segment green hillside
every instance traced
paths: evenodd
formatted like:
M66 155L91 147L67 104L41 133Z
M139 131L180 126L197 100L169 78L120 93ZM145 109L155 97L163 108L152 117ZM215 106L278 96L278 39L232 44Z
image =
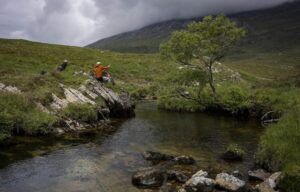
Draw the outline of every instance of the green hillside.
M297 2L284 4L277 7L264 10L252 11L228 16L235 20L242 26L247 27L248 35L244 42L238 48L242 52L259 52L263 51L272 52L276 52L285 51L292 48L298 48L300 41L300 37L299 33L300 27L300 1ZM157 52L161 42L167 39L174 30L183 29L190 22L196 20L200 20L200 18L195 18L197 19L173 20L151 25L135 31L125 33L98 41L88 46L89 47L97 48L121 52L128 52L149 53Z

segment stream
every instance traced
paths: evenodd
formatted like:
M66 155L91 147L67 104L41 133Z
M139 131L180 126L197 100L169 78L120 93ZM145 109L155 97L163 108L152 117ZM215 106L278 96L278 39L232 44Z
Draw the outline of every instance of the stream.
M26 138L31 141L27 145L21 144L0 151L0 192L36 192L40 191L47 192L83 192L88 191L111 192L144 191L131 185L131 175L140 168L151 166L150 162L144 160L141 153L147 150L152 150L174 155L189 155L196 159L199 169L221 171L231 171L238 170L245 174L253 165L253 158L260 136L264 129L255 121L238 121L233 118L218 115L174 113L158 110L153 102L137 104L136 117L122 122L116 125L116 130L110 134L104 134L100 133L74 140L34 138ZM230 142L238 144L247 152L243 162L235 163L227 163L219 158Z

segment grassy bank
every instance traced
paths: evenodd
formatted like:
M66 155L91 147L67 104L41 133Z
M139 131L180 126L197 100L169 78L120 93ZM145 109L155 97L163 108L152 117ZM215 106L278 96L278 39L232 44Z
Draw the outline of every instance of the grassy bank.
M25 96L8 93L0 93L0 109L1 107L0 116L0 127L1 125L0 134L0 142L11 137L13 135L44 135L49 133L52 131L53 127L57 120L55 116L45 113L39 110L32 101L25 97Z
M300 109L299 104L294 106L284 114L279 123L270 126L262 137L260 147L257 154L257 158L258 162L262 164L265 168L273 170L283 170L287 175L281 184L282 188L288 191L299 191L300 187L300 147Z

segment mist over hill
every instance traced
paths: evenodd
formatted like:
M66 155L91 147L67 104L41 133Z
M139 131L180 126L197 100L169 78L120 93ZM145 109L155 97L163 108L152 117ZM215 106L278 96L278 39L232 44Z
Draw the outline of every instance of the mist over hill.
M251 11L230 15L228 16L237 22L241 26L245 27L247 30L247 36L238 47L240 52L262 52L266 51L271 52L276 51L283 51L288 49L292 49L299 46L300 42L300 1L295 1L297 2L288 3L272 8L261 10ZM172 20L155 24L133 31L124 33L100 40L87 46L87 47L96 48L120 52L147 53L153 53L158 52L160 43L167 40L170 35L173 31L185 28L189 22L201 20L201 16L197 18Z

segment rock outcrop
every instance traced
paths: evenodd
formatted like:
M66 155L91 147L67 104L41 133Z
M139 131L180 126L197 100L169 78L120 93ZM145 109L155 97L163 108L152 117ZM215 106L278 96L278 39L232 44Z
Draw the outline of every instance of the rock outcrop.
M21 90L20 91L17 87L11 86L10 85L8 86L4 85L6 84L0 83L0 91L13 93L16 94L21 94L22 93Z
M97 81L92 80L88 80L85 85L80 86L78 90L77 89L65 87L64 85L60 85L64 93L64 97L61 98L54 94L52 96L53 101L51 105L52 110L58 111L66 107L71 103L88 103L92 105L97 105L96 99L100 98L105 102L107 109L105 109L106 114L108 109L110 117L129 117L134 116L134 106L131 104L129 95L125 95L123 94L120 96L111 90L107 88L101 83Z

